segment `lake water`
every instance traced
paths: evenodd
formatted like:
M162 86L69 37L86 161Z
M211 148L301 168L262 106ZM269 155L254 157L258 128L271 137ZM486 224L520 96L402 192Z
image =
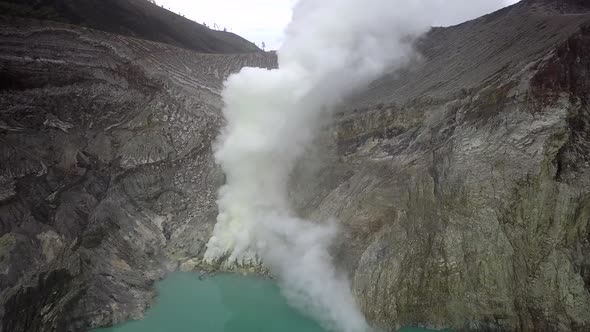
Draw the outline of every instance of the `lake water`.
M147 311L143 320L128 322L114 327L94 330L92 332L326 332L318 324L302 315L287 305L274 281L258 278L227 274L220 274L201 280L196 273L174 273L158 284L159 296L155 305ZM405 328L403 332L429 331L423 329Z

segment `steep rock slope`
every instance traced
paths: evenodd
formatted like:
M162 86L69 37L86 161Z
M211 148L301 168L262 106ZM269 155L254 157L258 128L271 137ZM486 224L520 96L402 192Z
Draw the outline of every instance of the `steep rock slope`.
M211 144L221 123L219 94L224 78L244 66L276 66L273 54L215 55L199 54L167 45L49 22L4 17L0 19L0 212L0 330L7 332L27 331L82 331L94 326L109 324L140 316L153 297L152 283L167 270L174 269L186 260L200 255L212 229L216 214L215 193L223 177L212 161Z
M302 212L315 219L336 217L344 224L335 253L342 268L350 273L355 292L369 320L387 329L395 325L425 325L459 330L582 331L590 329L590 166L589 159L590 15L585 1L524 1L519 4L454 27L433 29L418 45L424 58L409 70L387 75L350 100L336 116L337 123L325 136L323 149L308 157L309 164L324 163L322 168L301 166L291 194Z
M577 0L531 0L454 27L433 29L418 45L423 57L409 70L384 76L342 106L333 126L323 133L319 145L302 161L293 179L292 198L300 213L321 220L335 215L344 226L334 249L337 264L352 277L354 292L370 321L389 330L398 325L425 325L467 330L535 330L582 331L590 329L590 239L588 225L590 216L589 127L590 16L585 2ZM211 144L221 124L219 91L224 77L246 65L273 67L277 62L272 54L214 55L199 54L169 46L56 23L4 18L0 20L0 310L2 331L75 331L139 316L153 295L152 283L168 269L197 267L216 216L215 191L224 178L211 158Z
M58 21L92 28L104 31L168 44L201 52L212 53L240 53L261 51L254 44L235 34L228 32L213 30L145 0L1 0L0 5L0 14L13 16Z

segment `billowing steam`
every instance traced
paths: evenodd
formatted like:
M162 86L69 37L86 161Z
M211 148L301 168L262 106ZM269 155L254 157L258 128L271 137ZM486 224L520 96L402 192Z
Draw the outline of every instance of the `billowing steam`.
M368 327L353 298L347 279L337 274L327 249L337 231L336 223L323 220L311 221L298 218L291 209L287 195L287 183L295 164L313 139L323 116L338 105L345 97L362 88L386 71L402 68L414 56L413 41L441 19L441 13L453 13L451 5L462 1L422 0L302 0L295 6L292 23L288 27L283 47L278 52L279 70L247 68L227 80L223 94L225 105L223 111L227 124L218 140L215 157L226 175L226 184L220 189L218 219L204 258L211 263L223 259L227 265L258 263L260 259L278 276L284 293L292 304L312 315L331 330L350 332L368 331ZM464 1L464 6L475 6L476 1Z

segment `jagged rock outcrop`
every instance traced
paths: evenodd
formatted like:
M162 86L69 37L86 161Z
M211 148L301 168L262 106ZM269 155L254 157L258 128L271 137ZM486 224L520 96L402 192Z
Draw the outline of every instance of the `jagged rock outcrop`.
M583 0L526 0L516 5L455 27L433 29L417 45L423 58L406 71L388 74L346 102L335 115L335 121L298 167L291 186L292 199L300 214L320 220L335 216L343 226L334 250L337 265L350 275L356 296L370 322L389 331L399 325L446 327L456 330L583 331L590 329L590 116L588 94L590 87L590 10ZM275 67L274 54L207 55L153 42L57 23L0 17L0 318L2 331L79 331L139 316L153 298L153 283L168 270L197 268L217 215L214 196L224 177L213 161L210 147L222 123L220 91L223 79L243 66Z

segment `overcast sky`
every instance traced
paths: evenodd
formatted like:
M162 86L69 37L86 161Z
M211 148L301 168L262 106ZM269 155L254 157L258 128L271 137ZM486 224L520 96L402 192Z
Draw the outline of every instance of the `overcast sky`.
M297 0L156 0L157 3L199 23L205 23L212 28L215 22L221 29L226 28L259 45L264 41L268 49L276 49L281 46L283 32L291 17L291 9ZM456 24L476 17L514 3L519 0L490 0L489 5L484 8L475 8L470 0L465 0L466 5L464 13L458 13L457 18L441 21L441 25Z

